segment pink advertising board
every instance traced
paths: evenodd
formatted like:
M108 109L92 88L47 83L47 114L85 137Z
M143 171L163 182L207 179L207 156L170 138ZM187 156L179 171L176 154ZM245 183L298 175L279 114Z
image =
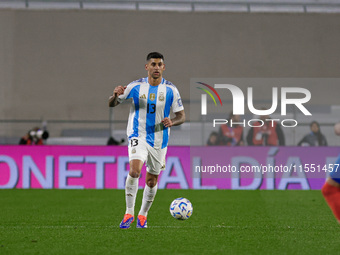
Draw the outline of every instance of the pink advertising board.
M327 175L340 152L340 147L307 148L303 147L206 147L172 146L168 147L166 170L162 172L159 178L159 188L194 189L321 189ZM87 189L124 189L125 179L129 169L127 147L123 146L0 146L0 188L4 188ZM144 187L145 166L142 171L142 176L139 183L140 187ZM252 172L251 166L256 166L262 170L261 174ZM285 172L284 166L295 167L295 172ZM269 173L270 168L278 170ZM231 170L238 168L236 173ZM298 169L304 169L300 173ZM242 167L244 171L239 171Z

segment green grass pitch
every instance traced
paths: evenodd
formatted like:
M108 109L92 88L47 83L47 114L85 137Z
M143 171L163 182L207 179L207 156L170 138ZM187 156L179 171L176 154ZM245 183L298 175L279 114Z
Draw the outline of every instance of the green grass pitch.
M128 229L118 229L125 210L124 190L0 190L0 254L338 254L340 250L340 228L319 191L243 191L221 190L212 191L196 190L159 190L148 217L148 229L136 229L136 222ZM173 219L169 212L169 206L173 199L182 196L188 198L193 204L193 216L185 221ZM137 198L136 209L138 214L143 190L139 190Z

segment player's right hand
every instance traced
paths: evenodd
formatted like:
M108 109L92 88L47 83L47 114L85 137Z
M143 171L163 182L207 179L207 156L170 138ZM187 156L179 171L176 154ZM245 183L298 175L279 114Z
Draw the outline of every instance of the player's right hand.
M114 90L113 93L115 97L116 97L123 94L125 89L126 89L126 85L125 87L121 86L117 86Z

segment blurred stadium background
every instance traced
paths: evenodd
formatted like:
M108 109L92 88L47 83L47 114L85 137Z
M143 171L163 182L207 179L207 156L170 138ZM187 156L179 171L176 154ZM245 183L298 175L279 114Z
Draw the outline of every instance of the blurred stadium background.
M0 0L0 187L2 191L0 198L0 254L139 254L143 251L156 251L163 254L339 254L339 228L320 191L327 174L314 177L266 174L252 178L205 178L200 175L194 179L190 172L194 165L188 147L174 145L204 145L213 129L198 116L190 114L190 107L199 107L190 101L190 78L340 78L340 0L159 0L139 0L133 1L95 0ZM21 137L34 127L46 127L50 134L47 145L106 145L110 135L119 140L125 137L129 106L124 104L113 110L108 107L108 99L116 85L124 85L145 75L144 64L146 53L157 51L164 53L167 69L163 76L178 86L185 106L188 122L172 129L166 169L159 176L159 191L148 217L149 230L141 231L134 226L126 232L118 228L125 207L123 190L128 169L127 149L117 146L6 146L18 144ZM235 158L249 161L237 161L243 163L279 166L294 162L305 166L315 163L328 168L339 154L340 138L334 136L333 125L340 120L339 86L313 86L312 103L307 107L313 114L313 119L319 122L330 147L308 148L276 147L203 148L208 152L204 159L230 164ZM177 197L187 197L194 205L193 217L186 221L176 221L169 215L169 204ZM288 113L301 123L294 129L284 129L287 145L293 146L308 132L310 120L290 109ZM257 106L267 106L271 101L271 95L263 93L256 100ZM136 202L139 210L142 194L140 189ZM224 115L217 111L213 116L227 118L229 110ZM140 178L139 189L144 187L144 178ZM194 132L195 142L189 139ZM253 118L247 111L245 118ZM278 112L271 117L280 117Z
M340 53L339 49L340 33L340 0L308 0L270 1L266 0L172 1L40 1L30 0L6 1L0 0L0 144L17 144L22 136L33 127L46 125L50 135L47 144L105 145L111 135L118 140L125 137L126 122L129 106L123 105L113 111L109 109L107 101L114 87L145 76L144 61L147 52L157 50L164 54L167 67L164 76L179 87L189 120L193 124L203 121L195 116L190 116L189 93L190 78L239 77L246 78L317 78L340 77ZM320 122L322 132L326 135L329 145L340 145L340 139L333 136L333 124L340 119L339 87L334 87L334 93L324 93L324 87L318 87L318 93L311 95L317 98L316 103L308 107L313 113L313 119ZM296 116L300 124L293 132L285 130L286 145L295 145L309 130L309 120ZM188 145L189 122L173 129L170 145ZM195 144L203 145L212 129L207 126ZM263 98L258 104L267 104L272 98Z

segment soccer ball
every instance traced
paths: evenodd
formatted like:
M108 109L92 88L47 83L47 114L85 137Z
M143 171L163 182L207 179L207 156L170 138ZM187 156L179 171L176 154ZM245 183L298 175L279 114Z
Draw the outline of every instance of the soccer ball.
M192 215L193 209L191 202L187 199L182 197L174 200L173 201L170 206L170 213L175 219L184 220L188 219Z

